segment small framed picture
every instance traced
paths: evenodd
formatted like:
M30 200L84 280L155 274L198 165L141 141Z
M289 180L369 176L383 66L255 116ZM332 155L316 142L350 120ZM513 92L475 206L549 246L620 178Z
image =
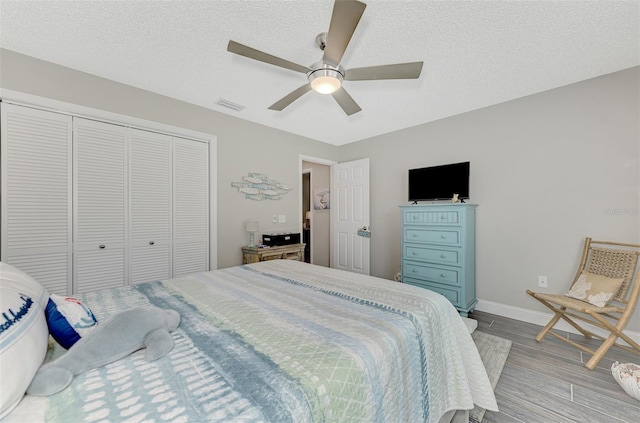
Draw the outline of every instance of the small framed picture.
M330 209L330 192L328 188L317 189L314 196L314 209L317 210Z

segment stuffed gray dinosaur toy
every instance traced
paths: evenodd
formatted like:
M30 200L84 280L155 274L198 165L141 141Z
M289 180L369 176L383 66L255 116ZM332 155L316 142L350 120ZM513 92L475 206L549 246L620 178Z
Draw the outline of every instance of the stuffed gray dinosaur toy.
M162 309L151 306L144 306L128 310L115 315L103 323L98 324L94 330L85 337L76 342L65 354L53 361L45 364L40 367L27 390L27 394L42 396L52 395L64 389L70 385L75 375L116 361L142 348L146 348L145 357L146 361L152 361L160 358L167 354L174 346L174 340L170 333L177 328L180 322L180 316L178 312L168 309Z

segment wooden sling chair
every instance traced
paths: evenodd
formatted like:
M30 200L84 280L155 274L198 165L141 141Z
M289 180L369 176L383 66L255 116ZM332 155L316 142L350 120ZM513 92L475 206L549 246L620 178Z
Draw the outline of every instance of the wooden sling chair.
M554 316L535 338L539 343L548 333L592 355L585 366L592 371L601 359L613 345L640 356L640 345L628 336L623 331L634 310L640 294L640 273L638 269L638 257L640 253L640 244L633 244L603 241L595 241L587 237L585 243L579 268L571 285L571 290L574 294L585 288L585 278L580 278L584 271L589 273L584 277L598 278L610 284L610 278L618 278L614 285L620 284L620 278L624 279L620 287L608 303L598 306L584 300L572 298L563 294L549 294L525 291L531 296L546 306L554 312ZM555 332L552 328L562 318L587 338L596 338L603 341L596 350L591 349ZM603 329L610 334L605 337L592 333L579 325L574 319L580 320ZM616 342L619 337L629 346Z

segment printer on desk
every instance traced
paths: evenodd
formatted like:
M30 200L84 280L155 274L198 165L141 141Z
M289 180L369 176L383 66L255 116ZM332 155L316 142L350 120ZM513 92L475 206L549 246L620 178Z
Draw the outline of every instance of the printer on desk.
M286 233L284 234L280 233L274 234L262 234L262 244L268 246L281 246L285 245L298 244L301 242L301 238L300 233Z

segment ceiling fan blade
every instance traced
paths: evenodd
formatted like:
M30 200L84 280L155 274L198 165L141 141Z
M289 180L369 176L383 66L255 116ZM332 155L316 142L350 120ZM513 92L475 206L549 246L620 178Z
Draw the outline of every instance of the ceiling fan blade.
M276 66L292 70L297 72L306 73L311 71L311 69L305 66L294 63L258 50L230 40L228 44L227 50L233 53Z
M304 85L293 91L269 107L268 109L272 110L281 111L300 97L310 90L311 90L311 86L308 83Z
M334 4L331 20L328 32L324 51L323 62L333 66L338 66L354 32L367 5L355 0L336 0Z
M362 110L359 106L353 99L346 91L342 86L340 89L332 94L334 98L342 108L347 115L351 115L358 112Z
M358 80L372 80L395 79L416 79L420 76L423 65L423 62L413 62L407 63L365 67L346 70L345 71L344 79L353 81Z

